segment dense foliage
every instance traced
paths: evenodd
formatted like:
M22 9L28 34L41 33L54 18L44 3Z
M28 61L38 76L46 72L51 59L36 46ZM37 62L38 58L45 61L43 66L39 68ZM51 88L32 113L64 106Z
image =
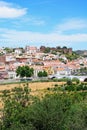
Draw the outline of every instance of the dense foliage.
M30 95L30 90L28 87L28 83L26 87L26 84L22 89L21 87L12 89L11 91L3 91L2 97L4 104L4 108L2 112L3 113L2 115L0 127L1 130L86 130L87 128L87 93L85 92L76 92L76 91L72 93L54 93L45 95L43 98L39 99L40 98L35 98ZM69 86L72 85L71 83ZM56 87L58 86L56 85L55 85Z
M67 59L71 61L76 59L79 58L79 55L74 52L71 53L73 54L67 54L69 53L65 54L65 55Z
M24 77L31 77L32 76L34 72L33 68L31 68L28 66L18 66L17 71L16 69L17 76Z
M38 73L38 77L47 77L47 75L48 75L46 71L45 70L43 71L39 71Z

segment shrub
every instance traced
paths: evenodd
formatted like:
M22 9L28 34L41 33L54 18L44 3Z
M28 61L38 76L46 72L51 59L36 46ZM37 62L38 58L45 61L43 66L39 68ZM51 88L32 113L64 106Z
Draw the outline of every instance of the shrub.
M53 85L56 87L59 85L57 84Z
M65 88L65 90L72 91L76 90L75 89L75 85L67 85Z
M70 79L67 80L67 85L72 85L72 80Z
M79 84L80 82L81 81L77 78L73 78L72 81L72 82L76 82L76 84Z

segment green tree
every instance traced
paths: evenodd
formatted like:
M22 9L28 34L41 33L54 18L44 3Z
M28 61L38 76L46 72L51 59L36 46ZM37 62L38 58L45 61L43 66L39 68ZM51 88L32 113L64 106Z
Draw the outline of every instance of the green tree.
M17 75L17 76L24 77L31 77L32 76L34 72L33 68L31 68L28 66L21 66L23 67L19 66L16 71Z
M65 55L67 59L71 61L76 59L79 58L79 55L74 52L71 53L73 54L67 54L69 53L65 54Z
M70 93L54 93L45 95L43 98L38 98L40 99L35 98L30 95L30 90L27 83L27 85L23 86L24 87L15 88L9 91L3 91L2 96L4 107L3 112L2 110L3 115L0 121L1 121L0 128L2 130L86 130L87 128L87 92L83 93L82 92Z
M38 77L43 77L43 72L41 71L38 72Z
M47 77L47 75L48 75L46 71L44 69L43 73L43 77Z
M45 70L43 71L39 71L38 73L38 77L47 77L47 75L48 75L46 71Z
M76 84L79 84L80 82L81 81L77 78L73 78L72 81L72 82L76 82Z
M12 53L13 51L13 49L11 48L6 47L6 48L3 49L7 52L5 53Z
M65 46L61 47L64 49L67 49L67 47Z
M50 47L46 47L44 51L44 53L49 53L50 51Z
M32 125L30 122L27 126L27 121L26 121L27 119L28 107L31 103L32 105L33 100L32 96L30 94L30 90L28 86L28 84L23 87L20 87L16 88L16 87L9 92L10 91L3 91L2 94L2 99L4 103L3 117L1 118L3 119L2 126L2 130L22 130L20 129L27 130L34 130Z
M72 85L72 80L70 79L67 80L67 85Z
M87 117L86 119L87 115L87 104L85 103L75 103L77 104L73 104L68 112L66 116L65 127L67 130L70 130L68 129L73 130L86 130L87 128Z

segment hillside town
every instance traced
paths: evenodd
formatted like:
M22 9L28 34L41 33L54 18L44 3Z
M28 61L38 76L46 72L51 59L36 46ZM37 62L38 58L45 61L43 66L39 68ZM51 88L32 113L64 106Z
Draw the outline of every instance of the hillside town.
M53 48L42 46L39 48L38 48L34 46L27 46L24 48L0 48L0 80L5 79L16 79L20 78L16 76L16 70L18 67L19 66L25 66L25 65L29 66L29 67L34 69L34 73L33 78L38 77L38 73L39 71L43 71L45 70L47 72L48 76L53 75L61 75L65 76L79 74L77 73L82 68L87 67L87 57L85 56L84 57L79 54L76 55L73 51L72 48L62 47L64 48L58 47L53 47ZM76 58L70 59L74 54ZM85 55L87 54L83 54ZM85 75L84 73L83 75Z

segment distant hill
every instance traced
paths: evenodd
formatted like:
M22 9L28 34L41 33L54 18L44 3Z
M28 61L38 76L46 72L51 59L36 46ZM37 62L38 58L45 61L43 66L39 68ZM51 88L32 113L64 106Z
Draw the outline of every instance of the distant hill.
M87 50L78 50L74 52L77 52L75 53L80 55L83 56L87 56Z

